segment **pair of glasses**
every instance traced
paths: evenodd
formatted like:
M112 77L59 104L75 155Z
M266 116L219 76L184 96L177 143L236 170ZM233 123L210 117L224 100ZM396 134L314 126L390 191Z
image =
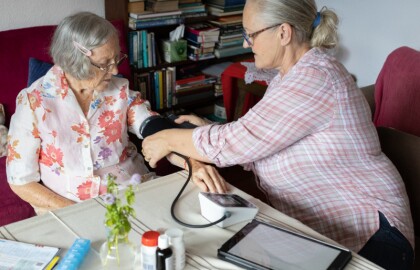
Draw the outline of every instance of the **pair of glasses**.
M257 31L253 33L247 34L245 30L246 29L242 29L242 34L244 38L248 45L248 46L252 47L253 46L253 42L256 37L261 33L265 31L281 25L283 23L279 23L281 24L278 24L268 27L265 28Z
M101 66L90 61L90 64L95 67L99 69L105 73L107 73L113 69L115 67L113 66L118 66L128 57L126 53L120 52L119 57L118 55L119 60L117 60L113 63L109 64L105 66ZM114 58L117 59L117 58L118 57Z

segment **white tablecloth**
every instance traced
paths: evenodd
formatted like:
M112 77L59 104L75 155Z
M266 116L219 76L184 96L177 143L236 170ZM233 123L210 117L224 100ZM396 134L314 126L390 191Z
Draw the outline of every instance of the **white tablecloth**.
M139 245L142 233L148 230L155 230L162 231L174 227L180 228L184 233L187 261L186 269L241 269L236 266L218 259L217 249L248 222L244 222L225 228L214 226L202 229L193 229L181 226L173 220L170 214L170 208L173 200L184 183L187 175L185 170L141 184L137 193L135 205L136 217L131 219L132 227L129 237L133 244ZM65 253L77 237L90 239L92 243L91 248L80 269L102 269L99 256L100 245L105 241L106 234L104 224L105 207L101 198L96 198L40 216L35 217L5 226L0 228L0 238L8 239L37 244L56 246L63 248ZM330 243L336 244L335 242L323 236L296 220L283 214L257 199L231 186L231 191L252 202L260 209L257 218L276 225L299 232ZM176 214L179 219L191 224L203 224L209 222L200 215L200 207L198 198L199 189L190 183L179 200L176 209ZM345 269L381 269L372 263L354 253L351 261ZM141 269L138 265L135 269Z

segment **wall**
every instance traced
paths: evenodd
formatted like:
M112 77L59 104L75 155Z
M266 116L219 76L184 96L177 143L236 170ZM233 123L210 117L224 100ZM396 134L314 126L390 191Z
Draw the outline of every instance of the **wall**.
M79 11L89 11L97 14L103 17L105 16L104 0L0 0L0 31L34 26L49 25L54 25L58 24L60 20L66 16Z
M331 8L337 13L341 21L339 26L340 40L340 47L337 53L337 57L346 67L350 72L356 75L359 86L365 86L374 83L388 54L400 46L408 46L420 51L420 1L416 0L404 0L400 1L390 0L354 0L348 1L326 0L316 0L319 10L324 6Z

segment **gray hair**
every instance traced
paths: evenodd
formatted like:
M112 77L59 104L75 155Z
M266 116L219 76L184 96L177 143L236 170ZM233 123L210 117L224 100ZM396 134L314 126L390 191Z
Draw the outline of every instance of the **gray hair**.
M317 7L314 0L247 0L247 3L252 3L256 6L256 11L260 18L264 18L264 23L268 26L275 25L281 23L289 23L295 30L295 38L300 43L307 43L312 47L316 47L333 48L338 45L338 35L337 31L338 17L334 12L324 7L320 10L320 23L314 27L314 22L317 16Z
M78 49L74 46L74 41L80 44L84 47L89 50L99 47L106 43L112 36L118 37L118 33L114 26L107 20L95 14L88 12L81 12L67 17L62 20L55 31L50 49L50 53L55 64L61 67L63 71L80 80L88 79L92 77L90 59Z

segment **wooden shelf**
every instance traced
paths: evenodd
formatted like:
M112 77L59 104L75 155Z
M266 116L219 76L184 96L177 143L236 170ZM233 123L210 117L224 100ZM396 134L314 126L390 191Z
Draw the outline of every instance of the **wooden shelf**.
M197 61L189 60L182 61L170 63L165 62L155 66L146 68L136 68L132 66L131 67L133 72L140 73L148 72L151 71L164 68L176 66L181 66L196 65L194 66L206 65L206 66L218 63L229 61L238 62L236 61L241 61L247 59L249 59L253 57L253 53L245 53L247 54L243 54L232 56L220 58L215 58Z

